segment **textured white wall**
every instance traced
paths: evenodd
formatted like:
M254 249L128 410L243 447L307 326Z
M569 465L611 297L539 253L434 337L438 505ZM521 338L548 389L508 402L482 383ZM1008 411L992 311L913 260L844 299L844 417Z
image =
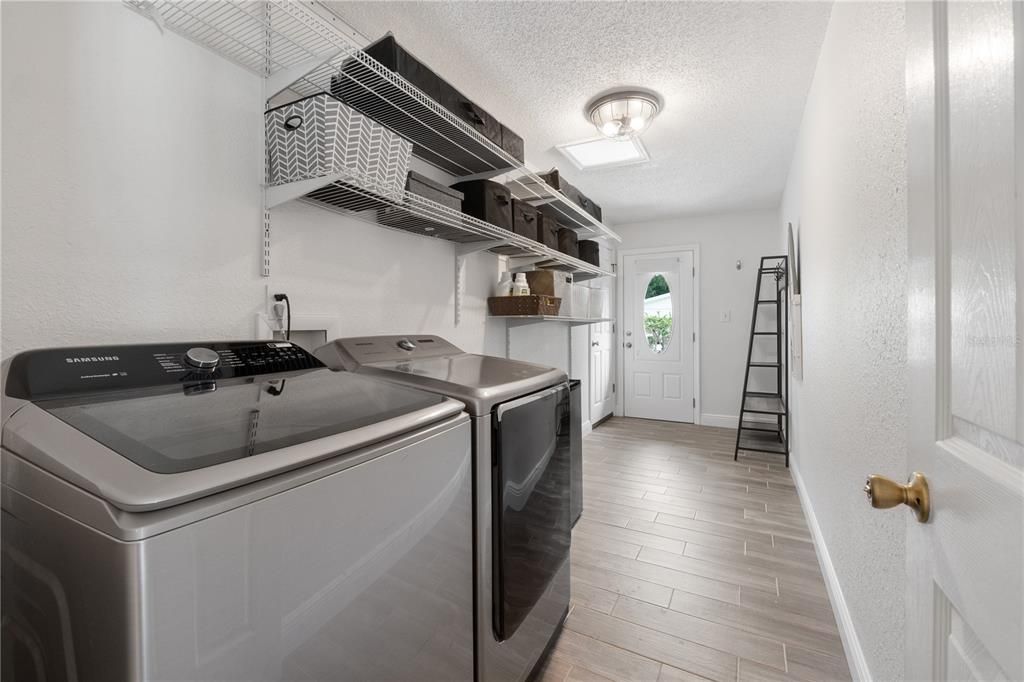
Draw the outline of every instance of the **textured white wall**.
M802 269L804 380L793 384L793 464L802 478L873 679L896 680L903 676L904 550L906 514L875 511L866 502L861 488L867 473L882 473L900 480L906 473L906 288L907 282L905 146L905 40L903 4L839 3L835 4L804 115L801 133L782 206L780 220L799 226Z
M169 33L161 36L154 24L115 2L3 3L2 8L3 167L2 350L4 357L26 348L55 345L252 337L256 314L264 309L264 285L289 294L297 314L335 316L344 334L436 332L472 351L503 352L504 324L485 320L485 298L498 269L495 256L479 255L469 259L463 324L453 327L454 253L451 244L397 233L303 205L291 204L274 211L273 277L259 277L263 122L259 79L196 45Z
M778 213L774 210L758 210L625 225L616 228L623 238L621 250L698 244L700 248L701 400L702 422L707 425L735 427L742 390L756 273L760 257L780 254L777 235ZM721 312L730 313L730 322L719 322ZM735 263L739 259L744 263L741 270L736 270Z

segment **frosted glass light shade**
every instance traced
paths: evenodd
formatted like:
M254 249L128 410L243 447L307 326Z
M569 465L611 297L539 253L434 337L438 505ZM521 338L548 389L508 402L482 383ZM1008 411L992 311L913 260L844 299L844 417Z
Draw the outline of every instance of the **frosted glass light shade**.
M588 106L588 117L602 135L615 139L630 138L640 134L648 128L662 106L659 100L654 94L638 91L625 91L610 94L597 99Z

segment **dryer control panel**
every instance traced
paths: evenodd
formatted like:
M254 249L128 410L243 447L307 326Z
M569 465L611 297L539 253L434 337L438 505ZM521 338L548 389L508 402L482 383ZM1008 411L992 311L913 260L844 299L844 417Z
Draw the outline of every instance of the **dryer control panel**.
M243 342L208 342L60 348L24 352L11 359L4 391L7 396L36 401L134 389L181 385L193 390L214 389L216 381L324 368L323 364L299 346L287 341L247 341Z

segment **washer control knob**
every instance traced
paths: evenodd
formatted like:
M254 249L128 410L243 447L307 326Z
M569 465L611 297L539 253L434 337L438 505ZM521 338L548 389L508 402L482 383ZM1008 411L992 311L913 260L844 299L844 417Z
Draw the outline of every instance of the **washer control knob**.
M214 369L220 362L220 357L218 353L212 349L201 347L196 347L188 350L185 354L184 358L186 363L194 368L203 369Z
M417 347L414 343L407 339L402 339L397 342L397 346L401 349L407 351L412 351Z

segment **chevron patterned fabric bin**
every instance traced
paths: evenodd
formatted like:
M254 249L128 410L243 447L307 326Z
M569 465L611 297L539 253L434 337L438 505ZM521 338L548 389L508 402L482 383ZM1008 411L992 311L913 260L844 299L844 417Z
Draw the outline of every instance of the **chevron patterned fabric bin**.
M324 92L270 110L265 113L269 183L276 185L347 171L356 175L351 184L400 202L404 192L412 144Z

